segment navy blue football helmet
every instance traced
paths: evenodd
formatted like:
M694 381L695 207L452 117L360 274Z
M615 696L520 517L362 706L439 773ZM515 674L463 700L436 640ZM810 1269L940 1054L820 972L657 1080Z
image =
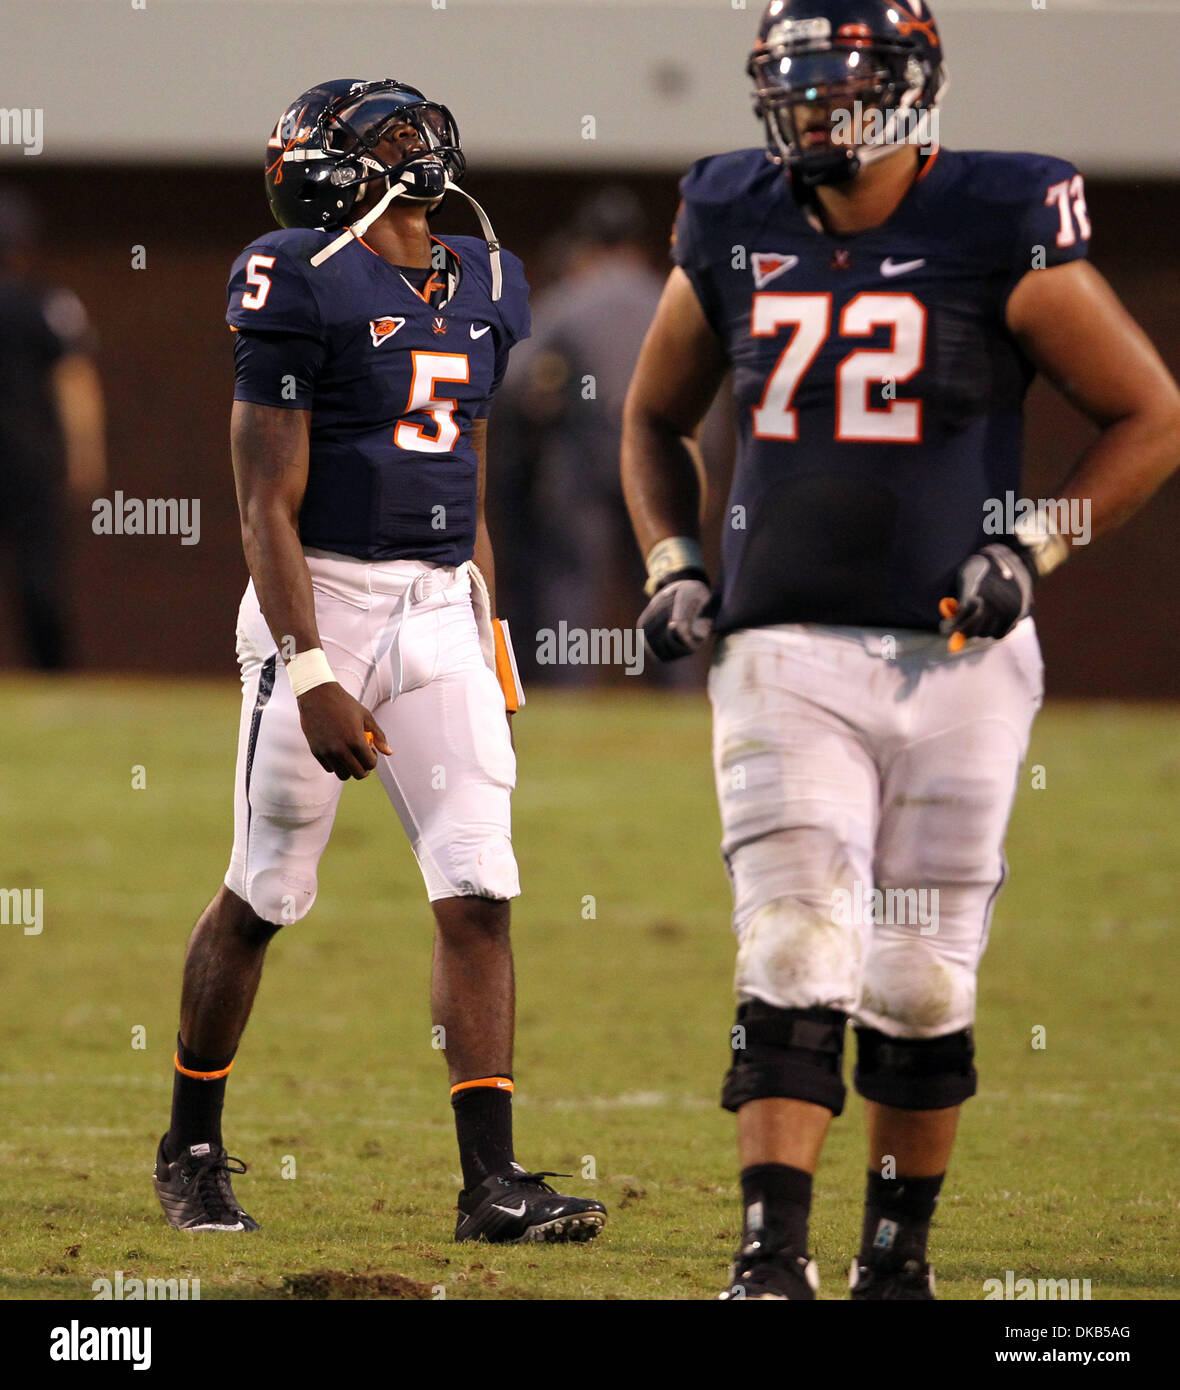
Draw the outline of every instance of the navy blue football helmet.
M770 0L746 69L754 83L754 110L765 122L769 158L801 177L807 185L848 181L867 163L889 153L903 143L936 144L936 107L947 81L941 41L934 18L924 0Z
M457 185L466 168L457 125L447 107L429 101L415 88L394 79L372 82L342 78L320 84L299 96L281 115L268 141L265 160L267 197L279 226L334 230L346 224L362 191L375 180L387 189L396 181L407 185L402 196L432 204L442 197L447 183ZM394 134L405 155L392 161L378 152L377 147Z

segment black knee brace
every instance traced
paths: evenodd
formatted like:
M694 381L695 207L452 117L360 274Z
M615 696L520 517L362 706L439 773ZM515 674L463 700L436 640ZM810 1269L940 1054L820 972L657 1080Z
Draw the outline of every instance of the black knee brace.
M854 1084L860 1095L867 1099L897 1108L917 1110L948 1108L959 1104L976 1093L977 1074L973 1064L974 1045L972 1029L930 1039L901 1039L889 1037L876 1029L857 1027L857 1062L854 1073Z
M842 1060L847 1014L831 1008L782 1009L756 999L740 1004L731 1040L734 1061L724 1080L722 1107L733 1112L752 1099L787 1098L823 1105L839 1116L844 1106L845 1088L842 1078Z

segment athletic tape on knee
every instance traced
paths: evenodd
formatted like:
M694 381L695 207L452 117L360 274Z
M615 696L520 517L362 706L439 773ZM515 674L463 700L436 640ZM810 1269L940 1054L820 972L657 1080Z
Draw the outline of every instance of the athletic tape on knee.
M857 1062L854 1072L854 1084L861 1097L898 1108L919 1110L948 1108L959 1104L976 1093L977 1074L973 1064L974 1042L971 1028L932 1039L901 1039L889 1037L876 1029L857 1027Z
M835 1115L842 1113L846 1092L842 1077L842 1059L847 1017L842 1011L828 1008L782 1009L756 999L741 1004L731 1038L734 1060L722 1087L722 1107L733 1112L751 1100L769 1098L793 1099L825 1106Z

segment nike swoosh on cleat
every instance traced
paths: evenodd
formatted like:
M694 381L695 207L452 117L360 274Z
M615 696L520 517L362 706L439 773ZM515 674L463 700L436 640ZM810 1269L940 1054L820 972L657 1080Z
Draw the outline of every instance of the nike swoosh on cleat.
M882 262L880 269L883 276L890 277L902 275L918 269L927 264L925 258L895 264L891 257Z
M522 1200L519 1207L514 1209L498 1204L492 1204L494 1208L512 1216L522 1216L526 1209L526 1203Z

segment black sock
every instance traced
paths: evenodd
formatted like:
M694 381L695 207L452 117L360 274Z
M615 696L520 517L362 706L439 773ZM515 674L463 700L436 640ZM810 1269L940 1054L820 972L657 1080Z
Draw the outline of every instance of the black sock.
M787 1248L800 1255L807 1253L809 1216L812 1192L812 1176L800 1169L784 1164L768 1163L746 1167L741 1173L744 1214L744 1233L748 1236L760 1230L765 1244L778 1248Z
M477 1085L467 1086L451 1095L465 1190L470 1191L491 1174L504 1171L514 1162L512 1131L512 1086ZM490 1080L511 1082L511 1076L499 1074Z
M170 1127L164 1141L164 1157L171 1163L184 1150L196 1143L205 1142L218 1146L222 1145L221 1118L227 1078L203 1079L187 1076L177 1068L175 1075ZM216 1072L225 1070L233 1060L233 1055L219 1058L202 1056L189 1050L178 1036L177 1055L180 1066L189 1071Z
M911 1259L925 1264L928 1234L944 1175L917 1178L909 1177L885 1178L873 1170L868 1171L860 1260L861 1264L900 1268Z

